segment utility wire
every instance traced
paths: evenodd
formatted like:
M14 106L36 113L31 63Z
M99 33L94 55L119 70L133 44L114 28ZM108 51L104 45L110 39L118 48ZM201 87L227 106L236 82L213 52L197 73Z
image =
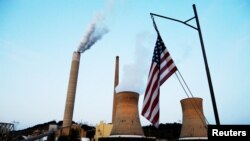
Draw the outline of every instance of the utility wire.
M186 89L185 88L186 87L192 98L194 98L193 94L192 93L184 79L181 74L179 70L177 70L178 72L178 74L176 73L175 74L180 84L188 98L190 98L189 94L188 94ZM203 121L205 123L209 124L209 123L205 116L202 112L198 112L198 105L196 101L194 99L194 103L193 101L189 101L191 102L191 104L195 110L195 111L198 115L202 122ZM180 76L182 80L182 82L180 79L178 75L179 73ZM204 116L205 121L203 120L202 115ZM205 127L207 128L207 124ZM183 86L183 82L184 84ZM184 85L185 85L185 86L184 88Z

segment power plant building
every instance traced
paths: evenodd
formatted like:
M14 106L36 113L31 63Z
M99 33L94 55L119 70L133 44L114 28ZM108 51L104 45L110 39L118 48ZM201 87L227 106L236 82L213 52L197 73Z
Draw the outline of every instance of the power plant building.
M99 138L105 137L109 137L113 126L113 124L109 124L105 123L102 121L97 125L96 124L96 129L94 139L94 141L98 141Z

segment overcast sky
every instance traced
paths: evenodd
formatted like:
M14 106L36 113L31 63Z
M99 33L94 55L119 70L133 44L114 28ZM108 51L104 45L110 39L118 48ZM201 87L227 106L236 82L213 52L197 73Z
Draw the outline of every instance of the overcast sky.
M178 19L184 21L194 16L192 4L196 4L201 26L217 104L221 124L250 124L250 89L250 65L249 61L250 47L250 2L246 0L212 0L208 1L180 0L175 1L167 0L150 1L140 0L118 0L114 1L96 0L53 0L18 0L14 1L0 0L0 122L9 122L18 121L18 130L53 120L59 121L63 119L68 82L72 56L86 32L89 25L98 14L103 16L97 26L109 28L109 32L89 50L83 53L81 57L73 121L95 125L101 121L111 122L112 110L115 56L120 55L120 85L124 79L135 86L135 90L141 93L139 103L139 114L141 110L143 97L154 46L157 36L152 24L150 12ZM155 17L156 21L164 42L177 66L195 96L203 98L204 114L210 124L215 124L214 115L199 40L198 32L191 28L175 22ZM161 86L160 105L160 123L182 122L182 116L180 100L187 97L174 74ZM151 124L141 116L142 125ZM139 76L141 80L135 82L134 78ZM195 21L191 21L190 24L195 26Z

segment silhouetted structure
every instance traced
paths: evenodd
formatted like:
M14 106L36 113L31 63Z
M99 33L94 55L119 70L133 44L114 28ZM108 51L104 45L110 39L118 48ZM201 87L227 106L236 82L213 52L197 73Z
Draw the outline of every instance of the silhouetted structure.
M156 137L158 139L166 139L170 141L173 140L178 140L179 136L180 136L181 128L182 125L178 123L168 123L164 124L160 124L159 127L160 128L154 128L156 127L152 125L146 126L143 127L143 130L146 137Z

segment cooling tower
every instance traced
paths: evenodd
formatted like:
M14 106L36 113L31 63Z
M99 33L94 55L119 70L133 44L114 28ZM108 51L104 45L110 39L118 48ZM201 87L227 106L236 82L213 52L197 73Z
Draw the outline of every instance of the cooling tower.
M69 79L67 95L65 107L63 123L63 127L66 129L63 132L64 135L68 135L69 133L69 129L72 124L73 113L74 107L75 96L77 84L78 73L79 67L80 57L80 53L78 52L74 52L73 55L71 67L70 75Z
M135 92L125 91L124 91L116 94L117 105L116 106L116 111L114 119L113 126L111 133L111 136L124 135L140 136L144 136L139 117L138 108L138 104L139 94Z
M119 56L116 56L115 71L114 86L114 91L113 102L113 106L112 119L112 123L114 123L114 122L116 111L117 99L116 101L117 97L116 99L116 93L115 89L118 85L119 83Z
M194 140L198 139L197 140L207 139L207 126L203 112L202 103L202 99L200 98L187 98L181 100L182 111L183 113L183 120L180 137L179 140L187 140L189 139Z

